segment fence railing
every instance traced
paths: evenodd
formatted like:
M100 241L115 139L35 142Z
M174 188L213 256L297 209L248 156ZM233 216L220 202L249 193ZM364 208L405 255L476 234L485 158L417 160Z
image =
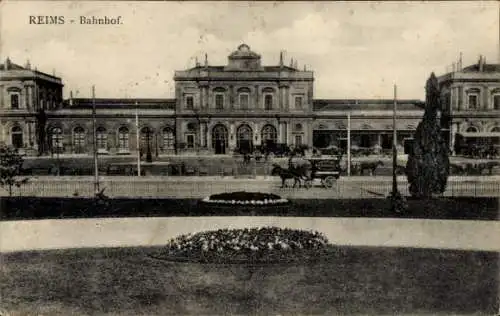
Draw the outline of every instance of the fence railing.
M386 198L392 190L392 183L390 177L362 178L342 178L330 189L322 187L317 181L312 189L296 188L280 188L281 180L276 177L261 178L252 180L235 177L207 177L203 179L184 177L157 177L102 177L100 181L100 188L105 190L105 194L112 197L199 197L215 193L245 190L252 191L271 192L290 197L319 198ZM14 189L13 194L17 196L52 196L56 197L89 196L94 196L94 181L92 177L42 177L33 179L26 184ZM498 197L500 190L500 179L482 179L478 177L455 177L448 181L447 189L443 196L452 197L464 196L479 197ZM404 196L409 196L408 184L404 177L398 177L398 189ZM1 195L7 195L7 191L3 189Z

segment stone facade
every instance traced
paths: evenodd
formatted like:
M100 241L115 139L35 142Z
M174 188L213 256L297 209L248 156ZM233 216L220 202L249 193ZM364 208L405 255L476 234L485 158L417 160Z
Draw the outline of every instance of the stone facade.
M470 145L472 143L487 143L499 146L500 132L500 64L487 64L484 58L480 57L478 63L461 69L457 69L438 78L440 83L442 94L442 107L443 129L449 133L449 138L450 148L456 151L460 151L462 147Z
M282 143L299 145L304 144L312 144L312 134L310 130L313 99L313 83L314 79L312 71L302 71L292 67L285 66L281 55L280 64L276 66L261 66L261 56L250 50L244 43L228 57L228 64L224 66L210 66L207 59L204 65L197 64L194 68L175 72L176 92L176 118L178 122L176 132L176 141L187 150L201 150L214 153L231 153L235 151L250 151L259 146L265 145L272 146ZM293 124L301 124L303 128L296 132L295 138L291 136Z
M28 61L24 67L13 63L8 58L0 66L0 143L17 147L29 154L38 151L39 147L38 135L39 125L39 115L41 111L55 110L63 102L62 93L63 85L61 79L55 76L40 72L32 68Z
M197 63L193 68L175 72L175 99L71 99L62 101L62 79L31 69L31 65L19 66L7 60L0 68L0 142L18 147L28 154L52 154L92 155L94 145L94 129L98 153L113 155L136 155L138 150L156 156L175 153L232 154L236 151L251 151L263 146L270 147L284 145L324 148L335 146L345 148L349 124L352 146L367 148L390 149L392 145L392 120L394 100L360 100L314 99L314 72L306 70L300 70L292 63L287 67L281 54L278 66L261 65L261 56L243 44L230 54L226 65L218 66L210 65L207 56L203 64ZM491 136L500 133L500 65L488 65L482 60L477 64L439 77L443 97L442 119L444 132L448 134ZM424 111L424 102L417 100L397 100L397 143L401 148L411 139ZM455 137L451 135L449 144L453 149ZM92 109L95 103L95 123Z

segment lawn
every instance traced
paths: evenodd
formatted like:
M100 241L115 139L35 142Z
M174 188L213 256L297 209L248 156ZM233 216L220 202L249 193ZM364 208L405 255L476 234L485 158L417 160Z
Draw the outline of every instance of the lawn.
M498 198L439 198L428 200L409 199L409 210L401 215L390 211L389 202L385 199L372 198L360 199L313 199L293 200L287 207L222 207L200 206L197 199L113 199L98 201L88 198L54 198L32 197L16 197L14 198L0 198L1 220L42 219L67 218L118 217L146 217L191 216L239 216L243 215L270 216L321 217L361 217L394 218L458 219L471 220L499 220Z
M418 314L493 314L498 311L499 253L452 251L399 248L337 247L332 246L326 256L317 263L281 265L207 265L166 262L149 258L159 248L80 249L2 254L1 310L17 315L241 315L296 315L385 314L389 315Z

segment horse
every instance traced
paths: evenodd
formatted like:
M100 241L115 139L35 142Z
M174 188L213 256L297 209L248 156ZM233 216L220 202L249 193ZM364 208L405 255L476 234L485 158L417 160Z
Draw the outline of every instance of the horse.
M299 188L300 186L300 180L304 180L304 184L306 187L307 182L311 182L312 180L312 165L310 161L299 156L294 155L289 158L288 164L289 166L289 170L296 174L299 178Z
M378 166L382 166L385 164L380 160L376 161L368 162L361 162L360 165L360 175L362 175L364 174L364 170L369 170L371 176L375 175L375 170L376 170Z
M286 186L286 180L289 179L294 179L294 183L293 188L295 188L298 182L300 188L300 177L294 172L288 169L282 167L276 164L273 164L273 168L270 175L274 176L278 175L281 179L282 180L282 184L281 188L287 187Z

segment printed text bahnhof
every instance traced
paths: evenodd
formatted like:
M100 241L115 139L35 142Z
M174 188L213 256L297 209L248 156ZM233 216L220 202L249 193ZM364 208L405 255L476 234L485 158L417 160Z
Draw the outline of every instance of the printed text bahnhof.
M122 24L123 22L122 16L117 16L113 17L107 16L80 16L76 19L63 16L43 16L29 15L29 24L42 25L53 25L74 24L97 25L111 25Z

